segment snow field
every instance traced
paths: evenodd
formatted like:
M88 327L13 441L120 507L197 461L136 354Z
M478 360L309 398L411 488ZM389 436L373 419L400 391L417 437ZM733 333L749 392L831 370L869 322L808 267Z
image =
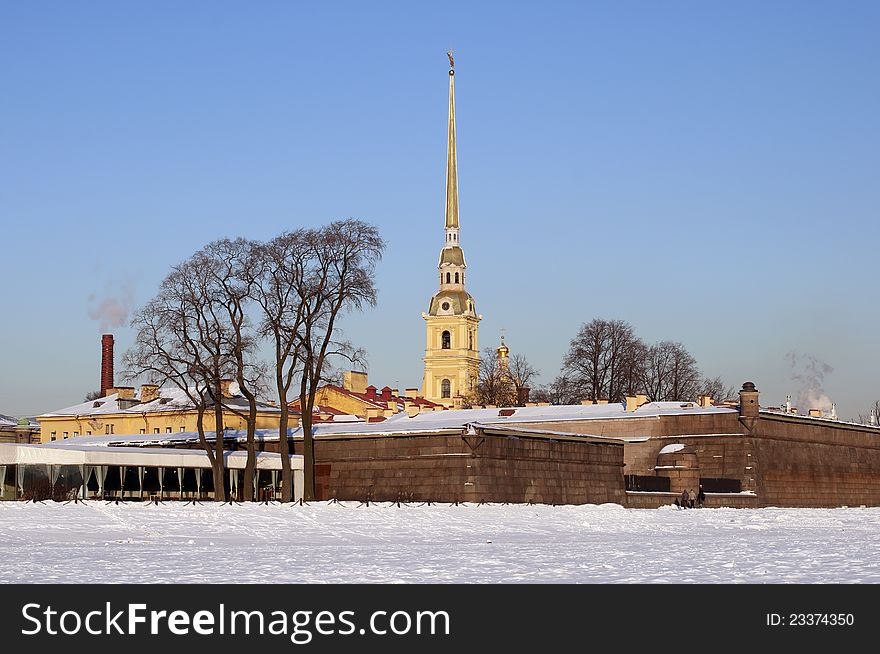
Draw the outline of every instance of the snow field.
M157 582L206 583L235 582L266 583L536 583L769 583L880 582L880 508L798 509L757 509L633 510L614 505L558 506L534 505L409 505L344 503L197 505L169 502L160 505L90 501L84 504L0 502L0 582L84 583Z

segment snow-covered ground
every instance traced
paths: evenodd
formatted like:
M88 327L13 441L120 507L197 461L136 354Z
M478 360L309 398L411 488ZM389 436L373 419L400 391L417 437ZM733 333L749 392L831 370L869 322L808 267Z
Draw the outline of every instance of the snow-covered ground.
M616 505L564 506L521 505L413 506L374 505L358 508L358 504L256 505L113 504L95 501L83 504L0 502L0 582L671 582L802 582L880 582L880 508L816 509L764 509L628 510Z

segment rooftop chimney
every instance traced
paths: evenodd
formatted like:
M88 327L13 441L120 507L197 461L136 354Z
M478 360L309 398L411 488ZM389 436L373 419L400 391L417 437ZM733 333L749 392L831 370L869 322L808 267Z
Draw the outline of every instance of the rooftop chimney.
M365 393L367 388L368 380L367 373L356 371L345 371L343 378L343 389L357 393Z
M141 390L140 401L144 404L158 399L159 395L159 386L155 384L141 384Z
M101 362L100 393L102 397L107 395L108 390L114 386L114 338L112 334L104 334L102 337L102 346L101 350L102 354Z

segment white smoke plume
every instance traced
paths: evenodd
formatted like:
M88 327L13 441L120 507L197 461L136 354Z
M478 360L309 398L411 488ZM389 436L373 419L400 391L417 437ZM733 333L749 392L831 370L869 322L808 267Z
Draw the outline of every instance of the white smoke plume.
M88 296L89 307L88 314L91 319L100 322L100 330L104 332L113 327L121 327L127 325L129 315L133 302L134 293L133 286L130 282L122 282L115 291L109 287L103 296L99 298L93 293Z
M791 379L799 384L797 395L797 408L800 413L805 414L811 409L820 409L824 415L830 414L832 402L824 390L823 385L825 377L834 371L832 367L810 355L800 354L793 350L784 355L792 369Z

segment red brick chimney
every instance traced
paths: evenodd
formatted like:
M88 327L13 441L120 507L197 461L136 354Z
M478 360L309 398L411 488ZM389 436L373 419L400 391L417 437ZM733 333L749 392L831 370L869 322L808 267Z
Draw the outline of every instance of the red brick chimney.
M108 389L113 388L114 384L114 338L112 334L104 334L102 337L102 343L101 376L100 381L101 385L100 389L101 397L106 396Z

